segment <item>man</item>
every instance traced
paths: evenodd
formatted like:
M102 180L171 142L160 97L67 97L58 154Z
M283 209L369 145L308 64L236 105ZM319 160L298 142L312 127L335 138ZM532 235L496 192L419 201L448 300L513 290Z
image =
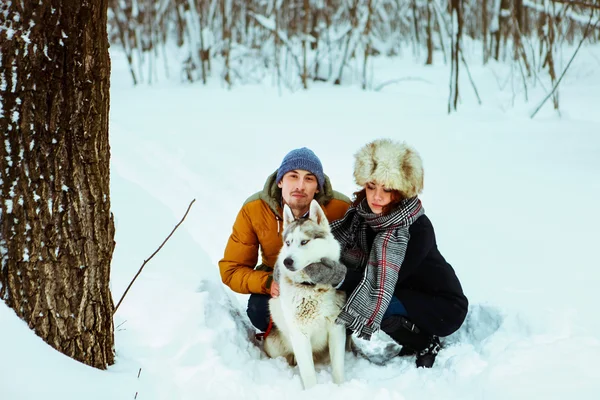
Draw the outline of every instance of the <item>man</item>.
M346 196L332 189L329 179L323 172L321 161L310 149L303 147L289 152L284 158L278 170L268 177L263 190L249 197L238 214L226 247L223 258L218 262L222 281L236 292L250 295L247 312L253 325L261 331L266 331L269 321L268 301L270 297L279 295L278 284L273 281L273 269L282 244L283 222L282 213L283 205L287 203L296 218L304 217L308 212L310 204L313 198L318 201L330 222L342 218L349 207L350 201ZM262 257L262 263L257 266L259 251Z

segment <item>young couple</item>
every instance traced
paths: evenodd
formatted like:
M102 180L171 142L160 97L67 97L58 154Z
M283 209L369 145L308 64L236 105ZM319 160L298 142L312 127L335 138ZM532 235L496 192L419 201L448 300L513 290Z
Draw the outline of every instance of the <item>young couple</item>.
M248 198L238 214L219 266L223 282L236 292L250 294L247 311L250 321L260 331L266 331L270 319L268 301L271 296L278 296L278 285L273 280L273 268L282 245L282 208L287 203L297 219L306 216L313 198L318 201L331 224L332 232L341 245L341 264L329 263L322 266L334 269L336 273L315 275L316 283L329 283L346 292L347 301L337 321L362 338L369 339L376 330L381 329L403 347L398 356L416 356L416 366L431 368L440 349L439 337L447 336L458 330L466 318L468 303L454 270L439 252L432 223L425 214L419 195L423 188L423 170L421 158L415 150L406 144L387 139L379 139L365 145L355 154L354 177L359 189L351 200L333 189L318 157L308 148L295 149L288 153L277 170L268 177L263 190ZM258 266L259 249L262 259Z

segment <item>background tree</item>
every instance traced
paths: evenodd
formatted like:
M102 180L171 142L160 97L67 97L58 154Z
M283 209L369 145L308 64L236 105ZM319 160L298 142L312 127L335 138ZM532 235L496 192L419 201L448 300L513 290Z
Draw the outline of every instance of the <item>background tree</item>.
M450 94L448 106L448 114L453 110L456 112L459 98L459 70L461 46L460 48L463 26L462 15L461 0L451 0L450 7L451 5L452 23L452 54L451 63L450 86Z
M578 43L590 19L593 25L584 44L596 43L600 37L600 27L594 24L600 19L600 0L461 0L459 9L453 0L213 0L110 0L109 24L111 40L125 51L134 83L152 83L149 71L155 71L157 54L164 58L165 69L171 59L183 59L180 75L183 80L191 82L200 80L205 84L212 79L222 79L228 87L248 83L263 84L269 74L273 75L271 81L292 91L311 87L310 80L342 85L360 84L365 90L379 90L388 84L402 81L403 69L396 70L399 78L378 82L376 65L382 57L412 57L416 63L425 59L420 55L427 51L426 65L443 62L455 77L458 71L457 57L473 88L477 91L467 63L482 59L497 74L497 63L507 64L513 93L513 100L519 95L529 100L528 87L540 87L545 91L556 83L553 64L560 66L563 60L559 49ZM459 25L453 21L453 10L458 10L462 39L458 43L452 28ZM457 100L456 85L451 85L453 100ZM507 85L499 78L499 91ZM440 61L433 55L441 51ZM449 52L454 51L454 60Z
M47 0L49 1L5 2L0 6L0 132L3 137L0 153L0 256L0 297L47 343L70 357L98 368L105 368L114 361L113 301L109 289L110 265L114 247L114 224L110 209L108 119L110 62L108 52L107 21L107 0Z

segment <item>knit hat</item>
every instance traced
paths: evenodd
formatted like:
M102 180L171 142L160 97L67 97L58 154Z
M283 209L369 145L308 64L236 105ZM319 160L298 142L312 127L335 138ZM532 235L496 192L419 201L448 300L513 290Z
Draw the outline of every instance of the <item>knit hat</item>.
M371 181L384 185L386 188L400 191L403 195L409 198L416 196L422 192L424 176L422 161L418 153L404 142L396 142L389 139L378 139L363 146L355 155L355 162L354 175L357 185L362 186Z
M295 149L289 152L284 158L278 170L276 178L276 182L279 183L287 172L299 169L308 171L315 175L317 179L320 190L323 188L325 180L322 165L320 159L315 155L313 151L305 147L297 149Z

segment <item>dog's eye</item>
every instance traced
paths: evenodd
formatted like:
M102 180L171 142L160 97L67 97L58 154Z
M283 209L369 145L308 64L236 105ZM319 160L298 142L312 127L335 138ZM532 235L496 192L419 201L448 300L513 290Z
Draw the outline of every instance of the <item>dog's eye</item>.
M300 244L301 244L301 246L307 245L306 244L310 241L308 240L302 240Z
M290 241L288 240L286 241L285 242L286 246L290 246Z

